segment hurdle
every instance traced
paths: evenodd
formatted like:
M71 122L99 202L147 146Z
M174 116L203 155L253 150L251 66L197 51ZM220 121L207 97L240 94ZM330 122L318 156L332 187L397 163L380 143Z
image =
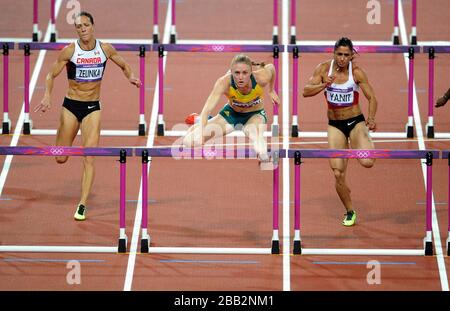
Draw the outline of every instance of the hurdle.
M447 217L448 223L448 236L446 241L447 255L448 256L450 256L450 150L443 150L442 153L442 159L448 159L448 205L448 219Z
M296 39L297 31L296 27L297 19L297 13L296 0L291 0L290 12L291 10L290 21L290 44L296 44ZM391 36L391 39L394 45L400 45L399 34L399 0L394 0L394 23L393 32ZM416 30L417 18L417 5L416 0L412 0L412 25L410 39L411 45L417 45L417 34Z
M159 5L158 7L159 0L153 0L153 43L155 44L159 43L159 15L158 17L159 9Z
M411 45L417 45L417 28L416 30L417 22L417 0L412 0L412 11L411 15L412 23L410 37L410 41ZM394 0L394 30L392 36L392 40L394 45L400 45L399 34L399 0Z
M160 148L135 148L135 156L142 156L142 203L141 207L142 211L141 230L141 253L175 253L208 254L280 254L279 237L279 158L285 157L285 151L276 149L269 150L274 165L273 174L273 201L272 205L273 209L273 230L271 244L271 248L232 248L206 247L151 247L151 238L148 232L148 167L149 157L173 157L177 159L236 159L256 159L256 154L254 150L246 148L244 149L209 148L210 147L188 149L177 146L170 148L166 147Z
M11 122L9 118L9 50L14 48L14 42L0 42L0 45L2 45L3 53L3 115L2 130L2 134L9 134L11 129Z
M33 25L32 42L36 42L40 41L42 34L38 27L38 17L39 11L38 0L33 0ZM56 28L55 9L55 0L50 0L50 29L51 33L50 42L56 42L57 34Z
M433 255L432 228L432 163L434 158L439 159L439 151L435 150L385 150L381 149L365 150L335 149L290 149L287 154L287 158L294 158L294 170L295 180L294 185L295 189L294 210L295 225L294 226L294 236L293 253L296 255L304 254L305 255L424 255L428 256ZM426 235L423 241L424 249L337 249L315 248L302 248L300 233L301 229L300 218L300 209L301 205L300 198L300 189L301 185L300 178L301 172L300 168L302 158L354 158L361 159L365 158L369 159L373 158L386 159L426 159L427 170L426 187Z
M164 112L164 80L163 59L166 51L181 52L212 52L216 53L229 52L237 53L246 52L273 52L274 64L276 72L276 79L274 87L277 94L278 92L279 53L284 51L284 46L280 45L237 45L233 44L227 45L205 44L161 44L156 46L154 45L153 50L158 50L158 74L159 82L158 115L157 136L184 136L186 132L184 131L165 131ZM273 122L271 126L271 133L265 133L265 136L270 136L274 137L279 135L278 107L274 104L273 111ZM243 136L242 131L231 133L230 136Z
M159 0L153 0L153 43L158 45L159 41L159 6L158 4ZM171 16L170 37L170 43L175 45L177 37L176 32L176 1L174 0L168 0L167 2L171 1L171 13L170 11Z
M279 44L279 31L278 6L279 0L273 0L273 17L272 40L272 44L277 45ZM178 39L176 28L176 0L168 0L171 4L171 15L170 38L170 44L176 44ZM158 0L153 0L153 43L155 44L159 43L159 31L158 22L159 24L158 13L159 8L158 5Z
M278 9L278 5L279 1L278 0L274 0L273 3L273 23L272 40L272 44L277 45L279 44L279 20L278 15L279 17Z
M127 238L125 230L126 202L126 159L128 155L132 156L132 148L93 148L75 147L53 146L40 147L18 146L0 146L0 155L36 156L114 156L119 157L120 167L120 198L119 227L119 232L118 247L88 246L32 246L10 245L0 245L0 252L84 252L107 253L125 253L127 250Z
M297 21L296 4L296 0L291 0L291 13L290 18L291 16L290 25L290 44L296 44L296 31L297 33L296 26Z
M30 77L30 60L31 50L47 50L54 51L61 50L71 42L45 43L35 43L23 42L19 44L19 49L24 49L24 114L23 135L56 135L57 129L33 129L32 122L29 115L30 95L29 97ZM113 43L114 48L119 51L139 51L140 65L140 78L142 82L139 95L139 122L137 130L101 130L101 135L106 136L145 136L146 132L145 111L145 57L146 51L151 51L152 46L147 44L117 43Z
M434 122L434 73L435 63L434 61L435 57L435 53L450 53L450 46L448 45L446 46L423 46L423 52L428 54L428 60L429 58L428 67L428 122L426 126L427 128L427 138L450 138L450 133L435 133Z
M408 53L409 63L408 96L408 119L405 128L407 132L377 132L371 133L371 136L377 138L414 138L413 108L413 94L414 72L414 54L420 52L421 48L417 46L401 46L381 45L377 46L365 45L357 45L353 47L357 52L366 53ZM291 137L326 137L326 132L299 132L298 115L298 99L299 95L298 86L298 61L300 53L333 53L335 47L331 45L288 45L288 52L291 52L293 56L293 66L292 70L293 74L293 91L292 114Z

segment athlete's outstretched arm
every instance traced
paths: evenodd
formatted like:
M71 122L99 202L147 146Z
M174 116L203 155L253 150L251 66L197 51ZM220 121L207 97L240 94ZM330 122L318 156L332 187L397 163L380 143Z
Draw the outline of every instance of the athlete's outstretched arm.
M275 86L276 74L275 66L270 63L263 66L267 73L270 78L268 85L268 93L270 97L273 104L278 105L280 101L278 95L275 91L274 86Z
M375 116L376 114L378 104L375 96L374 91L368 80L367 76L364 71L360 68L354 68L354 74L357 82L361 88L363 92L369 103L368 117L367 118L366 123L370 130L376 130Z
M106 53L108 58L112 60L115 64L121 68L125 76L126 76L130 83L131 83L137 87L141 87L141 82L139 78L135 77L133 72L130 66L110 43L102 43L102 47L105 52Z
M230 80L227 74L216 81L212 90L208 97L200 114L200 123L203 129L206 125L208 121L208 117L216 106L220 101L221 97L226 91L228 86L230 85L226 82Z
M53 64L49 72L46 77L45 84L45 90L44 97L40 103L35 107L34 112L40 111L44 113L51 108L51 95L53 88L54 83L54 79L58 76L69 61L74 51L74 45L73 43L63 48L57 59Z

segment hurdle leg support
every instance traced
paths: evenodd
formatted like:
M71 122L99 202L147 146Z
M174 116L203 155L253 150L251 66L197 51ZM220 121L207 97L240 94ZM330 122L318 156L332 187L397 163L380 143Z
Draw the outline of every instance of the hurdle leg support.
M139 124L138 133L139 136L145 136L146 132L146 126L145 122L144 124L140 123L142 124Z
M11 123L10 119L6 116L5 115L2 125L2 134L9 134L11 130Z
M427 128L427 138L434 138L435 136L434 126L432 126L428 125Z
M160 123L158 123L157 132L157 136L164 136L165 132L165 129L164 122Z
M170 36L170 43L172 44L176 44L177 37L175 32L173 33L171 33ZM174 29L173 31L175 31Z
M294 234L293 255L299 255L302 253L301 246L300 230L301 226L300 218L301 200L301 169L300 167L302 162L301 159L301 153L298 151L296 151L294 157L294 216Z
M407 138L413 138L414 136L414 130L413 126L407 126Z
M424 255L427 256L432 256L433 254L433 248L432 235L431 231L427 231L426 236L423 240L424 251Z
M128 243L127 238L125 231L126 225L126 156L127 158L126 150L122 149L120 152L120 160L119 158L120 166L120 197L119 226L118 253L127 253L127 247Z
M399 30L399 26L395 26L394 29L393 33L392 34L392 39L393 45L400 45ZM393 0L396 1L398 0Z
M142 229L141 247L141 253L149 253L149 249L151 241L151 239L149 235L148 234L146 229Z
M29 135L31 134L32 126L32 120L28 120L23 123L23 134L25 135Z
M56 42L57 38L57 34L56 31L54 32L52 32L50 38L50 42Z
M301 255L301 241L299 240L294 240L293 249L293 254L296 255Z
M291 133L291 137L298 137L298 125L292 125Z
M280 254L280 251L279 240L272 240L271 253L272 254Z
M145 136L146 134L146 127L145 116L144 114L140 114L139 120L138 131L138 135L141 136Z
M432 241L426 241L425 244L425 255L428 256L432 256L433 254L433 245Z
M277 36L277 34L273 34L272 40L272 44L276 45L279 44L278 34Z
M33 32L32 37L32 41L34 42L38 42L40 37L41 37L41 32L39 31L37 32Z
M118 241L118 253L126 253L127 251L127 239L126 234L124 237L120 237Z

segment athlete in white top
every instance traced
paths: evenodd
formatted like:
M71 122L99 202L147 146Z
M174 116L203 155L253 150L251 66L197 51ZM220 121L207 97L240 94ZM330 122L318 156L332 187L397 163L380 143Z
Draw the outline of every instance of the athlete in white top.
M375 115L377 108L377 101L373 90L364 71L352 62L354 55L353 45L350 39L343 37L335 43L333 59L318 65L305 87L303 93L304 97L314 96L323 91L327 100L329 125L328 130L328 143L330 149L345 149L349 148L360 149L373 149L374 145L370 137L369 130L376 131ZM336 190L346 210L343 226L351 226L355 224L356 216L351 200L350 190L345 181L348 159L329 159L330 165L334 173ZM359 88L361 88L369 104L367 121L363 116L359 103ZM369 168L374 165L375 159L357 159L362 166Z
M34 111L47 112L51 107L51 93L53 89L54 80L66 66L69 86L61 111L60 120L56 140L56 146L71 146L79 129L81 129L82 145L86 147L98 147L100 135L100 87L107 59L111 60L122 69L129 82L137 87L141 87L141 81L135 77L129 65L117 52L111 44L100 42L94 38L94 23L92 15L83 11L78 14L74 23L79 39L78 41L70 44L63 49L46 77L44 98ZM84 167L81 188L81 195L74 218L83 221L86 217L86 204L94 178L94 157L88 156L83 161ZM68 160L68 156L58 156L56 162L62 164Z

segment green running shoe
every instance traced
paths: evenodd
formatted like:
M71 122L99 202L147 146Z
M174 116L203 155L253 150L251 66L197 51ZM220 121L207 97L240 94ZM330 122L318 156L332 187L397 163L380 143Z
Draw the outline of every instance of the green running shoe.
M76 211L74 215L74 219L78 221L82 221L86 219L86 207L84 205L80 204L79 204Z
M356 218L356 212L352 210L353 211L349 211L345 214L345 217L342 224L345 226L353 226L355 224Z

